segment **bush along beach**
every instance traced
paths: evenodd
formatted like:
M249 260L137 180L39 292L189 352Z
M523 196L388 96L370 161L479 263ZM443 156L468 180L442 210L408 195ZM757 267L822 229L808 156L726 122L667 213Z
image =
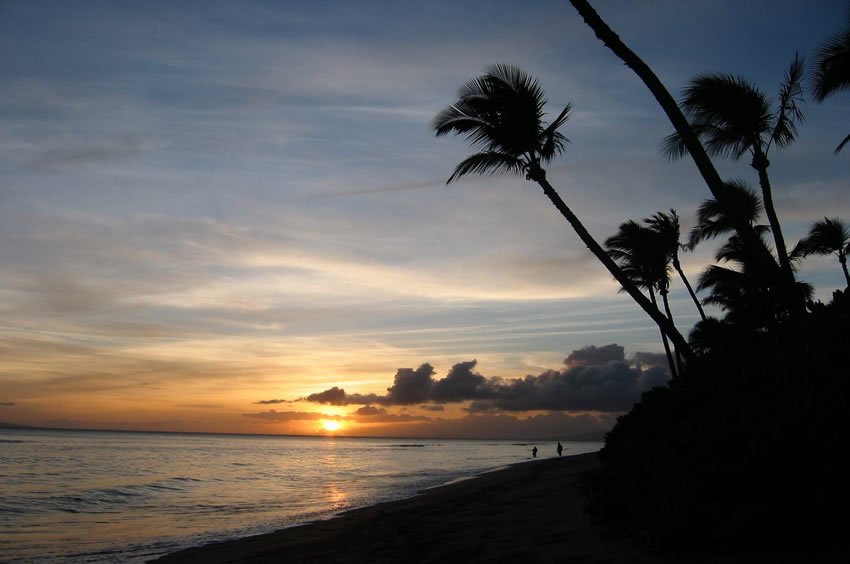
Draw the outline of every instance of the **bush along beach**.
M844 536L849 521L846 508L850 502L850 467L840 451L850 440L850 370L846 361L847 337L850 333L850 301L846 292L837 291L830 304L814 304L806 315L776 323L768 330L729 332L668 386L645 393L641 401L607 434L600 467L584 481L592 516L611 532L633 536L655 548L680 552L735 554L799 551L831 543Z

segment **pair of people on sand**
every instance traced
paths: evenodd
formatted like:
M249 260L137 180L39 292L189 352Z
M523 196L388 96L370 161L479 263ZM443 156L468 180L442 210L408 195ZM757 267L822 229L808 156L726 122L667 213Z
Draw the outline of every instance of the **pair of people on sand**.
M558 454L558 456L562 456L563 447L560 442L559 443L558 441L556 450ZM532 450L532 457L536 459L538 450L536 446L534 446Z

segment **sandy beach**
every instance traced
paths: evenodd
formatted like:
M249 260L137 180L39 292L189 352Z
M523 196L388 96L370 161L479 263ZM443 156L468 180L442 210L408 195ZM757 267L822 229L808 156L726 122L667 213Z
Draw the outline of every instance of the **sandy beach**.
M582 510L583 501L578 488L578 477L597 463L596 453L537 460L518 464L471 479L432 489L412 498L349 511L333 519L257 536L190 549L159 558L160 563L291 562L339 563L455 562L601 563L682 561L671 557L663 558L634 543L605 537ZM702 559L687 561L705 563L722 561Z

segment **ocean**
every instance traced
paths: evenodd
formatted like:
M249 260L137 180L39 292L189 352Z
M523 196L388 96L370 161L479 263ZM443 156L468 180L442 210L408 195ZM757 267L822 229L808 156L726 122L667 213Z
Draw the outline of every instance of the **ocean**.
M443 440L371 438L258 436L135 432L0 429L0 562L144 562L166 553L201 544L262 533L330 517L345 510L413 496L422 490L531 458L531 447L538 446L540 459L555 456L555 442L532 442L489 440ZM599 450L601 442L563 442L566 456Z

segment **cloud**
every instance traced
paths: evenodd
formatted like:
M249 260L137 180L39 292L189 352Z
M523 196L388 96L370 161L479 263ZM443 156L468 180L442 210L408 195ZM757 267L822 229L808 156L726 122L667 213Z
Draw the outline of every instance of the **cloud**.
M278 399L272 399L268 400L260 400L252 403L256 404L265 405L269 405L287 403L291 403L291 401L290 400Z
M610 361L605 363L572 367L559 371L551 370L537 376L530 376L493 385L488 398L473 401L468 408L471 412L492 411L518 411L553 410L582 411L586 410L615 412L628 410L640 397L643 392L665 383L669 378L667 372L657 366L644 371L621 361Z
M15 406L15 402L0 402L0 406L5 407L10 407Z
M486 378L473 370L477 363L476 359L455 364L450 370L446 377L435 382L430 396L431 400L437 402L451 402L462 401L486 392L487 382Z
M407 405L424 402L429 400L433 383L432 376L436 373L430 364L425 363L415 370L408 368L399 368L394 379L394 384L388 390L386 403L394 405Z
M271 408L271 410L257 413L244 413L243 416L258 419L269 422L305 421L312 421L322 419L336 419L336 417L314 412L277 411Z
M640 367L645 369L648 368L658 367L666 370L669 365L665 353L636 352L633 357L635 364Z
M397 414L389 413L387 409L368 405L362 407L355 411L355 419L361 422L375 423L400 422L431 421L431 418L423 416L408 414L407 413Z
M566 366L582 366L590 364L595 364L604 363L612 361L625 361L624 347L614 344L610 344L601 347L597 347L592 345L572 352L565 361Z
M365 416L370 416L386 414L387 410L384 408L379 408L369 405L360 408L354 412L358 415Z
M363 404L380 403L385 400L376 394L369 394L365 395L357 394L346 394L344 390L335 386L334 387L319 393L311 394L305 398L300 398L310 402L339 406L354 404Z
M307 401L335 405L365 404L372 410L377 410L371 404L387 406L426 403L442 404L471 401L467 409L472 413L494 411L602 411L615 412L628 410L640 397L643 392L666 383L669 375L663 355L638 352L631 362L626 360L624 348L614 343L600 347L590 346L573 351L564 361L565 368L519 378L509 379L494 377L488 378L475 371L477 360L466 361L455 364L444 378L435 380L433 367L427 362L416 369L402 368L396 372L394 383L384 396L353 394L347 394L344 389L336 387L302 398Z

